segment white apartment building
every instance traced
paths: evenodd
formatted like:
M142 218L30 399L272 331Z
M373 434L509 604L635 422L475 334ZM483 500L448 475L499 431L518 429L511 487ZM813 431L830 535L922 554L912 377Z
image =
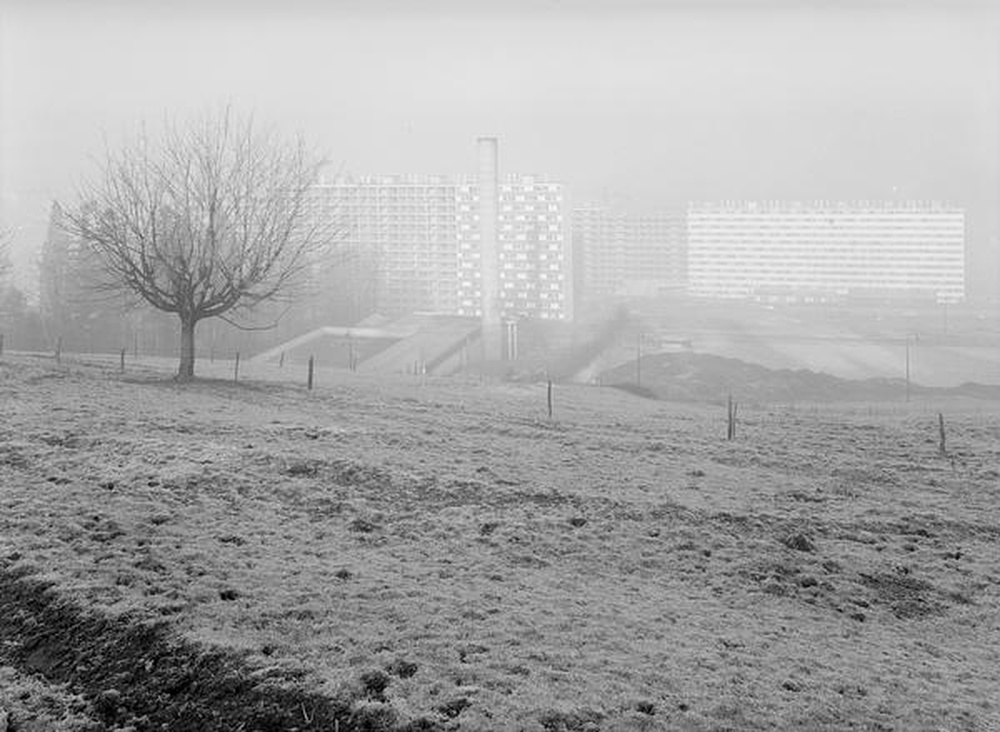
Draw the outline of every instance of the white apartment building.
M397 314L417 311L454 313L456 308L456 181L442 176L372 176L320 184L314 187L317 210L338 222L341 248L352 258L364 260L371 263L367 270L376 272L374 304L383 312Z
M315 186L311 202L315 214L333 218L340 224L341 247L353 257L371 260L376 273L375 306L381 313L392 314L423 312L477 316L481 314L480 267L479 185L475 176L401 176L347 178ZM573 304L568 204L564 185L532 176L510 175L500 181L497 230L502 316L571 320Z
M529 175L509 175L498 182L497 248L499 262L500 310L503 318L525 317L544 319L572 320L574 312L573 270L568 193L564 184ZM479 188L476 182L459 186L458 221L458 263L459 267L458 314L477 316L482 314L480 276Z
M930 296L941 302L957 302L965 297L965 210L950 205L919 202L821 202L805 203L733 201L689 204L687 212L688 282L691 295L714 298L750 298L766 300L826 300L853 297Z
M682 211L639 215L631 215L614 211L604 206L591 205L573 209L572 218L573 247L580 267L583 299L593 300L611 296L655 296L681 289L686 281L685 221Z

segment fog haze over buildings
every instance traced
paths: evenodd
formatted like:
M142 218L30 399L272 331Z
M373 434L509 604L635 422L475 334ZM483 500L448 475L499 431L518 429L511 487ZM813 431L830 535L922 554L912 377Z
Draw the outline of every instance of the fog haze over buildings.
M501 139L501 172L540 173L568 183L576 202L605 201L637 214L710 199L917 199L950 201L967 209L970 291L998 280L997 204L1000 193L1000 15L987 3L751 3L435 2L418 6L392 2L188 3L174 4L5 0L0 6L0 187L2 224L16 229L15 257L22 280L29 285L28 267L43 239L52 199L72 200L75 181L93 169L93 157L144 121L155 127L165 115L183 117L226 101L287 132L301 132L341 170L361 175L388 173L475 173L477 136L494 135Z

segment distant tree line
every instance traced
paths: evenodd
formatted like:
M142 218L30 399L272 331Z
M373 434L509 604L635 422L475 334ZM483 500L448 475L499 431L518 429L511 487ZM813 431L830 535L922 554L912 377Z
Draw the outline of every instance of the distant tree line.
M29 307L26 296L13 282L13 269L10 257L10 247L14 233L3 229L0 233L0 333L4 338L4 348L10 348L13 342L26 342L37 337L38 323L37 310Z

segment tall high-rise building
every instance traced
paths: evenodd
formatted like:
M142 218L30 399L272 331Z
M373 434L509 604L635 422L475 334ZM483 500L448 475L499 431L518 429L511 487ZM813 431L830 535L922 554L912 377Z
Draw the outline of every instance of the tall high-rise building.
M716 298L803 299L835 299L847 297L929 297L941 302L957 302L965 297L965 214L962 208L935 203L854 202L850 203L727 202L690 204L687 213L687 234L689 289L691 295Z
M587 300L603 298L609 296L655 296L682 289L686 280L685 218L681 211L642 215L630 215L613 211L603 205L574 208L572 216L573 247L580 263L581 298Z
M571 246L568 192L564 184L529 175L509 175L500 179L498 187L497 226L497 245L500 314L506 318L526 317L544 319L572 320L574 315L573 262ZM459 225L459 294L458 313L466 315L481 315L481 256L479 219L476 211L480 193L477 184L460 186Z
M384 176L342 180L316 185L311 201L315 215L337 218L341 229L341 247L353 258L373 262L375 281L375 308L384 313L433 312L481 317L483 312L480 185L477 177L411 176ZM568 204L566 185L532 176L509 175L498 178L495 235L498 317L572 320L573 314L572 259L570 248Z

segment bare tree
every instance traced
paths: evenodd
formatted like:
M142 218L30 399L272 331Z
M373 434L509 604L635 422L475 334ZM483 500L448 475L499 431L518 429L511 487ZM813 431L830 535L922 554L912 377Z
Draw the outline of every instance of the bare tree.
M262 302L290 296L321 258L333 251L337 230L334 219L312 209L310 191L322 163L310 155L301 139L290 143L255 127L252 118L236 118L228 108L183 126L168 124L161 139L153 141L144 132L116 153L106 152L97 180L83 185L78 207L65 213L66 229L97 254L104 276L101 287L129 292L160 310L177 314L180 321L180 360L178 379L186 382L194 377L196 324L214 316L232 322L231 317Z

